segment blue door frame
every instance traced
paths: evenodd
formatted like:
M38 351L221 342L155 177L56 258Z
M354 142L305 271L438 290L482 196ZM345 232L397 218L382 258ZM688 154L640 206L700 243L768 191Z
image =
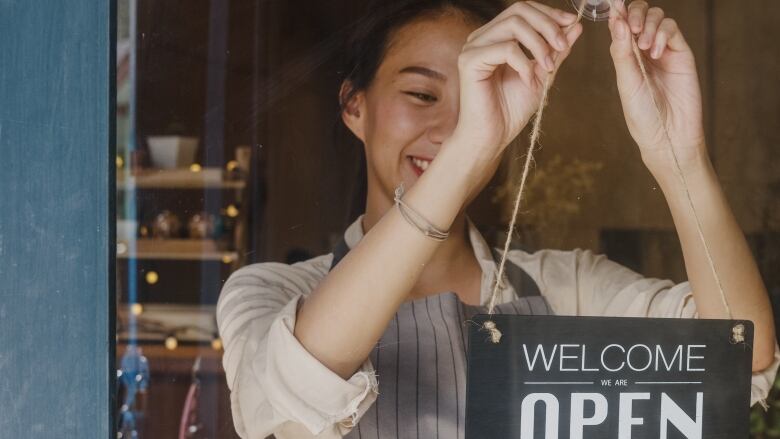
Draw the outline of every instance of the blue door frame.
M115 369L114 308L114 138L115 0L0 0L0 438L108 438L114 434L113 417Z

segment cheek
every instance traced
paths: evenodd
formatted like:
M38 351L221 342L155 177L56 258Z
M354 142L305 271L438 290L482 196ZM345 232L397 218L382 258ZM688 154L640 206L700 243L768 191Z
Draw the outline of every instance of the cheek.
M371 112L373 116L368 126L367 139L372 147L381 146L383 151L374 151L381 154L398 154L409 144L419 137L424 125L424 115L420 109L416 109L414 105L401 99L386 99L377 103Z

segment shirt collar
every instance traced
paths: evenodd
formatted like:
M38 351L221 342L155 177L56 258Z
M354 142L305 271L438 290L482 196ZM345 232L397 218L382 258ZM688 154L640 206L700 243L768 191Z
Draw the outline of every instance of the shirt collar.
M489 246L481 233L476 226L468 216L466 216L468 234L473 250L475 256L482 270L482 275L480 299L483 306L487 306L489 302L496 273L497 273L498 265L494 259ZM364 235L362 223L364 214L361 214L346 230L344 236L345 241L349 248L354 248ZM508 280L505 271L502 277L503 288L499 288L499 296L496 303L503 303L511 301L516 298L516 292Z

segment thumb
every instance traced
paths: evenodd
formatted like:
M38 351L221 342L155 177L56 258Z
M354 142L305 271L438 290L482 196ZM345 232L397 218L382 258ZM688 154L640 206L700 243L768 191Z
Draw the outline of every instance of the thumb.
M618 15L613 8L609 23L612 39L610 50L612 56L616 71L619 90L633 90L642 84L642 76L640 68L636 61L632 45L632 37L628 24L624 18Z

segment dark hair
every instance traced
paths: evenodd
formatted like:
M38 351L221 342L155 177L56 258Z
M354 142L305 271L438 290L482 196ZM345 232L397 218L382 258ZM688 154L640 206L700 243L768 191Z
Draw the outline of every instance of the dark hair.
M467 17L481 23L488 22L504 9L504 0L403 0L397 1L377 0L370 2L367 14L359 20L347 42L345 62L342 80L348 81L352 86L346 98L340 102L342 109L345 103L356 93L367 88L371 83L384 57L390 38L395 31L417 18L444 12L448 10L458 11Z
M347 81L351 85L344 97L339 95L339 105L340 113L355 94L368 88L372 82L383 59L393 33L405 25L421 17L432 16L450 11L456 11L478 23L486 23L500 13L506 6L504 0L373 0L367 6L367 12L355 25L345 44L343 66L340 70L340 83ZM353 200L347 220L353 219L365 210L366 184L367 177L364 152L349 131L340 123L340 130L349 132L348 138L352 139L351 150L358 149L359 165L356 190L353 190Z

